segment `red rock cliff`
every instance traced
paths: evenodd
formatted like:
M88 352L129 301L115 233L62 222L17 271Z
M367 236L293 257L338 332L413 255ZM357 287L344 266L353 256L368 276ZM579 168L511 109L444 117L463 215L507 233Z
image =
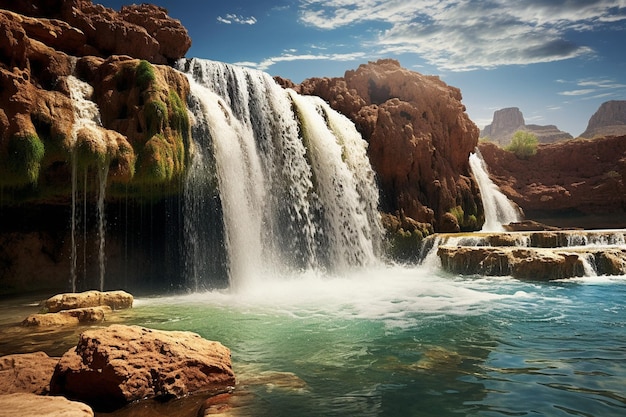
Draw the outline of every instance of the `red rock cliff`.
M523 209L528 217L558 217L567 213L582 215L603 215L613 222L591 225L595 226L622 227L626 208L626 136L598 138L593 140L579 139L538 146L537 154L526 159L521 159L491 143L480 143L479 148L489 168L490 176L503 192Z
M447 85L435 76L427 76L402 68L397 61L387 59L362 65L356 70L346 72L344 78L315 78L306 80L298 86L292 86L301 93L319 96L328 101L332 107L352 120L369 144L369 156L381 186L383 210L392 213L399 212L420 222L431 224L438 231L473 230L480 222L483 214L476 187L470 176L468 157L477 144L479 130L466 114L459 89Z

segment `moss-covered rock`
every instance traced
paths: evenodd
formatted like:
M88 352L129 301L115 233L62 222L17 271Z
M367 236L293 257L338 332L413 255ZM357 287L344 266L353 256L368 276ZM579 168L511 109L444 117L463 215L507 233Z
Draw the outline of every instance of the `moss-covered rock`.
M45 154L45 146L36 133L19 133L10 137L6 149L6 154L2 156L5 161L0 169L1 174L0 185L11 187L20 187L37 183L40 174L41 162Z

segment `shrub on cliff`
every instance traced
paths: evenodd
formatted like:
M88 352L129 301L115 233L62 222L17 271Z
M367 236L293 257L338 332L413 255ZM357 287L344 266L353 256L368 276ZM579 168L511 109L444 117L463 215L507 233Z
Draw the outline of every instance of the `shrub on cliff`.
M535 134L525 131L520 130L514 133L511 143L505 148L506 150L514 153L518 158L523 159L527 159L531 156L535 155L537 151L537 147L539 142L537 137Z

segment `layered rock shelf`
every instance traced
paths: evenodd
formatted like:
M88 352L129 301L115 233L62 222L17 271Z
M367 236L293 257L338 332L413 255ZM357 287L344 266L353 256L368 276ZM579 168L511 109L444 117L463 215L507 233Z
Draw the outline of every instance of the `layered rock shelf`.
M518 279L546 281L591 275L621 275L626 273L626 231L564 231L554 232L542 232L487 234L478 234L464 237L448 235L441 237L436 250L443 268L448 272L465 275L510 276Z

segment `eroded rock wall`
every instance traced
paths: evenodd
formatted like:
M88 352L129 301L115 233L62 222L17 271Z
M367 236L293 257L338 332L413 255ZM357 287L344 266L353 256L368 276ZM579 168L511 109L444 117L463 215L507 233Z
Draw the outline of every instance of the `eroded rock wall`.
M600 138L592 140L580 139L538 146L537 154L526 159L521 159L491 143L480 143L479 148L489 168L491 177L504 193L524 210L528 218L557 217L567 214L593 216L603 216L612 221L601 225L613 227L625 227L623 222L626 209L626 136Z

